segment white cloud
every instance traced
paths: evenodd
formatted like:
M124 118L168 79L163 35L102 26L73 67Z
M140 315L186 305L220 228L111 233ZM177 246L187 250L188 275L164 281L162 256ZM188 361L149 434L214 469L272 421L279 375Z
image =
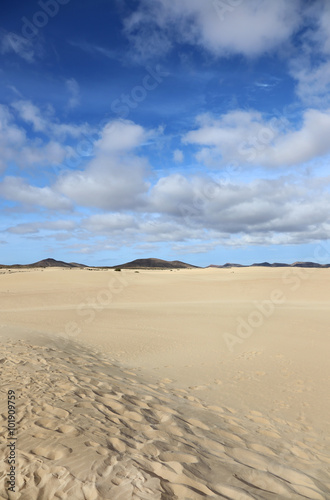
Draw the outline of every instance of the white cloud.
M149 187L149 183L145 180L149 167L147 160L135 154L134 150L143 144L150 134L142 127L127 120L116 120L105 125L100 138L95 144L94 157L88 164L84 171L78 171L65 173L58 180L56 187L59 191L81 205L97 207L102 209L113 210L136 208L144 204L143 199Z
M22 179L17 177L7 176L0 184L0 194L4 199L17 202L24 205L39 206L51 210L72 210L72 203L65 197L57 193L49 187L39 187L31 186Z
M11 162L24 169L32 167L59 165L72 158L90 155L96 135L91 127L85 124L80 125L61 123L55 120L52 109L46 108L43 114L39 108L29 101L20 100L15 102L9 107L0 104L0 172L6 169ZM77 152L71 146L65 143L71 138L83 140L77 144ZM34 133L31 138L31 132L24 124L30 124ZM22 125L20 120L24 121Z
M60 123L54 120L53 112L52 108L48 108L43 112L35 105L30 101L24 100L20 100L15 102L11 105L21 119L32 126L35 132L41 132L49 136L54 136L58 138L64 139L67 137L77 138L83 134L91 134L94 130L86 124L80 125Z
M41 231L54 232L54 236L60 241L73 237L79 238L80 246L96 237L101 249L105 249L98 238L111 238L111 244L130 246L140 242L157 243L171 242L175 243L186 242L195 246L197 252L220 244L235 247L250 245L283 244L301 244L328 238L330 227L330 178L308 179L298 181L291 177L284 177L272 180L259 180L248 182L232 182L224 185L215 180L199 177L188 178L177 174L162 178L151 190L149 198L145 197L143 211L136 204L128 214L113 207L121 202L117 200L97 202L107 211L103 213L81 216L81 221L77 220L77 214L66 220L46 221L21 224L8 228L8 232L16 234L35 234ZM0 195L23 204L42 206L51 210L70 209L69 201L58 193L57 186L50 188L37 188L29 185L20 179L6 178L0 189ZM97 203L94 198L80 201L84 206L95 207ZM98 183L98 190L91 193L100 197L101 188Z
M330 105L329 93L330 87L330 3L325 0L315 0L317 1L304 5L303 12L307 29L302 34L298 50L290 60L289 65L291 76L297 81L296 90L297 95L302 101L304 105L318 107L321 109Z
M32 125L34 130L37 132L45 132L48 127L48 121L43 118L40 111L38 107L34 105L31 101L20 100L12 104L12 106L17 112L21 119L28 123Z
M293 65L292 64L291 74L296 81L297 79L296 91L297 95L305 104L323 107L330 104L330 60L319 64L316 68L312 66L308 60L303 59Z
M184 160L184 155L182 150L176 149L173 154L174 161L177 163L182 163Z
M77 107L80 103L80 89L78 83L74 78L69 78L71 79L66 80L66 85L70 95L70 98L68 104L69 108L73 109Z
M13 117L9 110L7 106L1 105L0 106L0 119L1 135L5 133L8 128L10 127L9 134L8 132L8 137L12 140L14 139L14 135L16 136L14 140L17 140L19 135L19 139L20 143L25 138L25 134L20 131L17 126L16 126L12 124L13 118Z
M268 0L255 0L232 2L198 0L140 0L140 8L128 17L125 21L125 31L134 45L136 58L162 55L171 49L173 40L200 46L216 56L220 56L232 54L242 54L246 56L257 56L277 48L282 44L287 42L301 24L300 0L279 0L272 2Z
M150 134L146 132L142 126L138 125L131 121L122 119L118 120L112 121L105 125L102 131L100 140L95 143L95 147L103 154L116 154L122 152L127 152L142 145L147 139Z
M59 178L56 184L56 189L79 205L84 206L112 210L136 208L143 204L143 196L147 191L148 187L148 183L144 180L147 166L144 160L137 158L126 159L126 161L105 156L99 156L83 171L66 173Z
M241 165L254 165L266 167L282 167L302 164L321 156L330 153L330 143L328 139L330 132L330 110L321 111L313 109L309 109L304 112L301 128L293 128L285 117L265 120L261 113L254 111L231 111L217 119L208 114L198 117L199 128L186 134L183 139L184 143L202 146L197 155L197 159L208 164L215 163L217 159L219 166L224 163L236 161Z
M161 235L164 239L164 228L168 219L178 231L179 226L186 238L220 237L255 237L267 242L277 234L286 235L288 242L298 238L302 242L308 242L317 239L328 239L327 232L330 225L330 209L329 178L320 179L316 182L308 180L294 183L292 178L283 178L245 183L230 183L222 185L214 181L215 188L211 189L211 180L199 178L187 179L177 175L172 175L167 178L161 179L151 192L150 201L152 208L160 214L159 221L149 225L148 233L152 233L154 241ZM171 233L167 239L172 239Z
M27 234L36 234L43 230L48 232L59 231L68 231L72 232L76 227L75 221L65 220L54 220L56 221L39 222L23 223L12 226L6 229L7 232L14 234L24 235Z
M11 161L17 156L17 152L26 144L26 135L24 130L22 130L13 123L13 118L11 114L6 106L0 105L0 170L4 170L7 165L7 162Z
M118 231L122 231L126 229L135 228L137 227L137 223L136 219L133 215L129 215L120 213L105 213L101 214L96 214L91 216L84 221L83 226L87 229L93 233L104 233Z
M313 39L317 41L320 45L321 51L326 54L330 56L330 6L328 1L321 0L319 3L318 1L314 7L318 27L316 31L313 35Z
M150 193L149 200L151 211L176 215L183 213L185 205L191 206L191 201L196 193L194 182L179 174L173 174L166 177L161 178L153 188Z
M180 244L174 245L172 246L172 250L173 252L187 255L190 254L204 254L212 251L216 249L220 245L214 242L211 243L197 244L188 243L190 244Z
M16 163L20 167L26 168L33 166L47 165L49 166L63 162L68 155L72 153L72 149L53 140L44 141L37 138L29 140L24 129L16 125L15 118L6 106L0 106L0 171L6 169L10 162ZM35 121L37 127L42 127L42 123L32 107L25 110L29 119Z

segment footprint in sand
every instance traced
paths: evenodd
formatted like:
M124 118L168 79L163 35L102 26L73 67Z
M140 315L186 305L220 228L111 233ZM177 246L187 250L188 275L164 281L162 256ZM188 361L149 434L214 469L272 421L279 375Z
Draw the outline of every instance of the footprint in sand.
M126 447L125 443L121 440L117 438L108 438L107 441L109 448L114 450L120 453L124 453L126 451Z
M101 446L100 445L97 449L96 447L96 453L102 456L107 456L109 455L109 451L108 449Z
M160 452L158 448L153 444L152 443L149 443L145 444L140 448L140 452L144 454L145 456L150 457L156 457L158 456Z
M206 390L207 388L207 386L205 385L200 385L198 386L190 386L189 389L192 390L198 390L196 391L202 390Z
M70 425L63 425L57 428L57 432L61 433L62 434L70 434L70 436L78 436L80 433L76 428Z
M53 419L42 418L35 421L35 425L50 430L56 430L58 426L58 421Z
M59 408L46 404L45 403L42 407L42 410L48 412L53 416L63 419L68 417L70 414L69 412L63 409Z
M32 434L32 437L38 439L47 439L48 437L46 433L40 432L36 432Z
M34 448L29 452L35 455L38 455L51 460L57 460L68 456L72 453L72 449L66 446L59 445L59 446L48 448L42 447L42 446Z
M95 448L99 446L99 443L96 442L91 440L86 441L84 444L86 445L84 446L91 447Z

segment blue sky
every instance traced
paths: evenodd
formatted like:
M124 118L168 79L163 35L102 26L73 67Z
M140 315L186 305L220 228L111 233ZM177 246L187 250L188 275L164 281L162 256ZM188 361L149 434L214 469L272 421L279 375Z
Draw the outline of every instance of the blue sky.
M0 264L33 262L47 257L96 265L113 265L136 258L151 257L183 260L198 265L238 262L242 263L307 260L330 262L329 230L330 196L329 192L330 118L330 4L325 0L175 0L45 0L35 1L12 0L1 5L0 64Z

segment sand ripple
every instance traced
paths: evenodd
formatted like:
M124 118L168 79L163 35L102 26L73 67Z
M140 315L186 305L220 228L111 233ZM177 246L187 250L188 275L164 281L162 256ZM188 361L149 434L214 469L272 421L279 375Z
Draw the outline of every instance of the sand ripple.
M1 364L1 421L0 436L6 438L6 393L9 388L15 389L17 396L18 460L17 493L8 495L5 486L8 464L2 462L0 466L0 497L21 500L127 500L131 499L152 500L202 500L213 499L246 500L305 499L330 500L330 454L327 442L317 444L317 436L309 429L297 429L297 423L274 421L258 412L251 411L250 415L241 415L232 408L205 405L197 398L182 397L182 391L164 389L164 381L147 383L133 372L112 363L103 355L76 344L68 343L53 347L31 345L22 340L3 345ZM2 454L7 455L6 439L2 439L0 446Z

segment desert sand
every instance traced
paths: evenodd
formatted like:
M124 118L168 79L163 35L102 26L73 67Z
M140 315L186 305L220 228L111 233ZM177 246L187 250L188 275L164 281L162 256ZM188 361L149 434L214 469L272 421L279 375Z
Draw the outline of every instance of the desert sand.
M330 452L329 329L330 269L236 268L232 269L129 270L124 271L76 269L0 270L1 400L1 438L0 499L42 500L46 499L99 500L232 499L330 499ZM7 393L10 389L16 392L16 492L9 492L6 482L8 467Z

